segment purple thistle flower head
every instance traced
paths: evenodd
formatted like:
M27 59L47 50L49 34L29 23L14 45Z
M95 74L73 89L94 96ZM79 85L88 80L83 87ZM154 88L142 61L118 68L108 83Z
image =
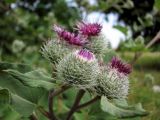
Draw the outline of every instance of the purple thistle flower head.
M77 27L79 31L82 35L89 36L96 36L101 32L102 26L98 23L89 23L79 22L77 25Z
M123 73L123 74L128 75L130 72L131 74L131 65L129 64L123 63L119 58L115 57L113 57L111 61L111 68L114 68L118 70L118 72Z
M73 33L69 32L61 27L60 27L56 25L54 25L53 28L53 30L57 33L60 38L66 41L70 44L81 46L83 46L86 42L86 40L81 38L80 36Z
M87 40L86 39L81 37L80 35L75 35L74 33L74 36L70 38L69 42L68 40L69 44L71 44L81 46L82 46L87 43Z
M75 52L77 58L78 58L85 61L91 62L95 60L95 55L91 52L85 49L82 49Z

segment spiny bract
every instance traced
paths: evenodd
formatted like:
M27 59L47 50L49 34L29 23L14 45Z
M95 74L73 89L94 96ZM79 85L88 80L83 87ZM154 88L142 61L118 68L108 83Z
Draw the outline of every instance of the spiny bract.
M57 76L59 80L63 81L63 82L76 87L83 89L92 87L96 85L97 85L97 77L99 72L99 68L98 63L93 53L92 53L87 50L79 50L74 52L70 54L69 54L62 59L57 66Z
M95 88L96 93L101 96L104 95L108 97L109 98L126 98L128 94L129 84L128 76L127 76L131 71L131 67L128 66L128 64L125 64L121 62L118 58L114 57L113 57L111 61L107 66L103 66L101 69L101 73L99 75L98 80L99 86L98 84Z
M85 45L85 47L91 51L98 57L102 57L105 52L108 48L108 42L105 37L101 34L98 36L90 37L88 44Z
M52 63L55 64L59 62L64 56L65 55L71 51L71 50L66 47L65 46L64 44L59 42L59 40L52 40L48 41L46 44L45 43L41 49L41 52L44 57Z

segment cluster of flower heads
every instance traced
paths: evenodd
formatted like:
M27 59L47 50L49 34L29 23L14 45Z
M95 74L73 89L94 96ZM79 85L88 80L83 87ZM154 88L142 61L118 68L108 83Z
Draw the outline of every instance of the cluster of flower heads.
M75 45L82 46L87 43L87 38L91 36L98 36L101 31L102 27L100 24L96 23L89 23L79 22L77 25L77 27L78 33L74 33L70 32L59 26L55 25L53 26L53 30L57 33L58 37L67 42L70 44Z
M54 31L55 31L58 36L58 42L51 42L54 44L49 44L50 46L47 44L44 46L45 48L43 52L42 52L44 56L52 61L56 58L58 58L56 62L52 62L52 63L56 63L57 78L65 83L66 83L77 88L84 89L89 89L99 95L104 95L108 97L115 98L124 98L127 96L129 83L128 78L129 73L131 73L131 67L130 65L123 62L117 57L113 57L109 63L102 66L101 64L103 57L98 57L97 53L98 54L104 53L100 50L106 48L104 43L100 40L104 38L100 34L102 27L100 24L96 23L90 23L80 22L76 25L77 27L77 31L75 32L70 32L61 27L57 25L52 26ZM70 50L70 48L72 48L72 45L82 46ZM61 54L64 50L66 54ZM66 47L66 45L60 43L67 43L67 45ZM63 47L67 49L62 50L60 50L64 48ZM71 45L71 47L67 47L69 45Z

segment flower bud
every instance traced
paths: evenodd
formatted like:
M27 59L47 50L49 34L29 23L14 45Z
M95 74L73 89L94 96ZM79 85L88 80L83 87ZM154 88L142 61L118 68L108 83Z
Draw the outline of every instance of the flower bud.
M57 40L52 40L48 41L46 44L45 43L41 49L41 51L42 55L52 63L54 64L59 62L61 58L62 59L64 56L64 55L68 54L71 50L70 49L66 47L61 43Z
M103 35L98 35L100 36L90 37L89 43L84 46L91 51L98 57L102 56L108 48L108 44L107 41Z
M97 85L97 77L99 72L99 68L98 63L93 53L89 52L88 50L82 49L83 50L78 50L70 54L69 54L61 60L57 66L57 75L58 79L72 86L79 87L77 88L83 89L92 87L96 85Z
M102 26L100 24L96 23L91 23L79 22L77 25L77 27L79 31L82 35L90 37L91 36L99 36L97 35L101 32Z
M79 50L81 51L77 51L76 50L75 55L78 59L85 61L83 62L91 62L95 61L96 58L95 58L94 54L90 52L87 50Z
M114 57L108 65L103 67L102 70L102 72L100 73L98 78L99 86L95 87L95 90L97 94L101 96L104 95L108 97L109 98L126 98L128 94L129 84L128 76L127 76L131 71L131 67L127 64L121 62L118 58Z
M62 39L68 43L72 45L83 46L86 42L87 41L83 38L79 36L81 35L77 35L74 33L68 32L68 31L56 25L55 26L54 24L53 29L58 35L60 39Z

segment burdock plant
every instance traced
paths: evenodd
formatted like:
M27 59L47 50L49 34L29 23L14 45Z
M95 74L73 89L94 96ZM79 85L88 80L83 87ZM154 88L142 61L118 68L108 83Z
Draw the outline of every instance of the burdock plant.
M137 117L143 116L148 114L142 107L140 103L134 106L129 106L126 101L129 89L129 75L131 72L131 65L128 64L120 59L118 56L110 55L108 54L112 54L106 51L111 51L107 46L106 41L107 41L103 34L101 33L102 25L98 23L88 23L83 21L79 22L75 25L74 32L71 32L58 25L53 25L53 30L56 34L56 37L48 41L42 46L41 51L42 55L52 64L53 68L52 74L52 78L47 77L40 73L40 74L33 72L25 74L20 73L9 70L7 71L14 77L24 84L33 87L41 87L49 91L48 104L48 111L41 108L40 110L48 119L52 120L56 120L61 117L54 113L53 105L53 101L56 96L71 88L78 90L75 101L70 109L63 119L70 120L72 119L73 114L82 108L92 104L101 99L101 106L102 110L120 118L131 117ZM82 103L81 104L81 100L88 91L91 99ZM109 56L113 56L108 62L103 59L105 55ZM33 77L30 75L37 75L37 77Z
M53 39L58 41L58 45L54 44L52 48L47 44L42 47L42 51L43 55L52 60L49 61L56 61L55 66L56 71L54 77L58 83L65 85L63 86L75 87L75 89L79 89L75 102L69 113L68 112L67 120L71 119L73 113L82 107L86 106L94 102L99 99L103 96L101 103L104 108L104 96L107 103L107 99L111 100L116 99L118 100L127 98L129 87L129 81L128 76L131 71L131 65L123 62L119 58L115 56L107 63L102 59L108 49L106 42L107 41L103 34L101 33L102 25L98 23L87 23L83 21L76 23L76 32L70 32L61 27L57 25L54 25L53 29L56 33L58 37ZM125 106L125 108L120 108L119 107L120 111L112 110L119 113L118 117L127 117L142 116L147 114L143 109L139 110L141 108L134 108L128 111L129 107ZM91 96L96 96L88 102L79 106L80 100L83 96L85 92L91 93ZM48 51L53 51L53 53L48 53ZM52 54L56 54L53 58ZM60 50L58 46L62 47ZM108 107L110 106L105 106Z

